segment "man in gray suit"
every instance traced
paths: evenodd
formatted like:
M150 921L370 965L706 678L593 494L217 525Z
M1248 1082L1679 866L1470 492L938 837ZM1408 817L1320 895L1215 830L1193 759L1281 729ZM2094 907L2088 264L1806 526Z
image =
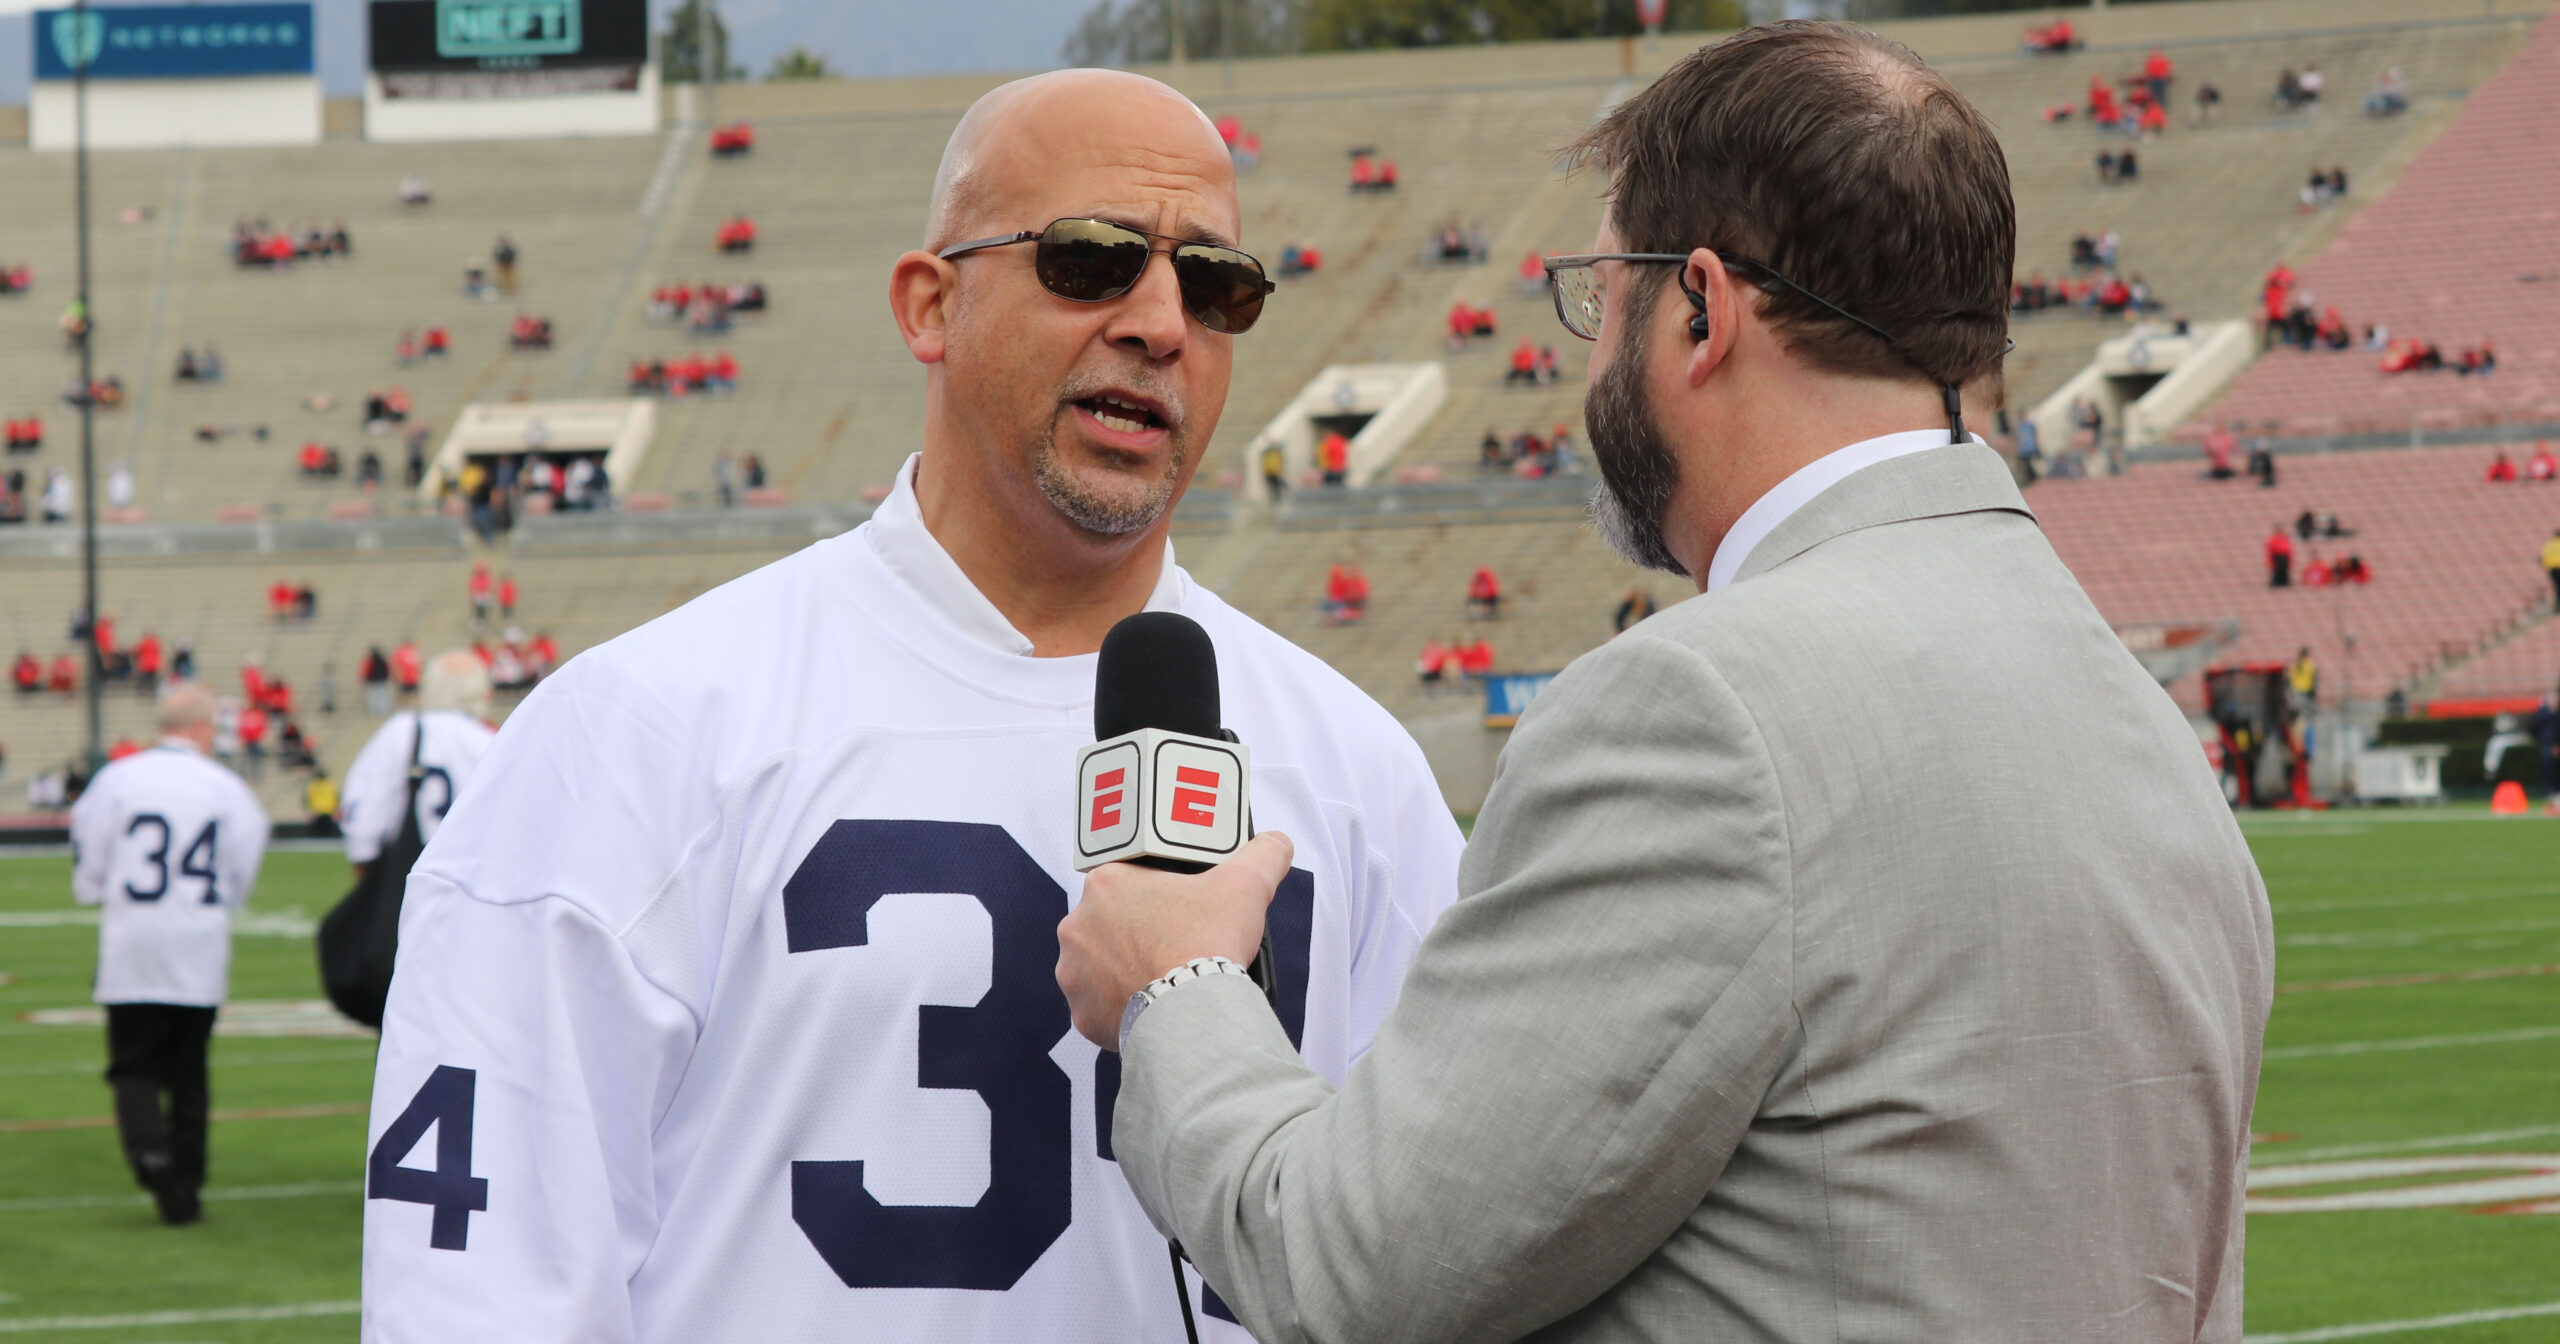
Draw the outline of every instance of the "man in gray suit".
M2004 160L1980 114L1906 50L1857 29L1801 22L1756 28L1696 53L1594 127L1578 150L1611 176L1597 253L1549 260L1565 325L1596 342L1589 407L1602 529L1633 560L1697 578L1701 592L1569 667L1521 721L1463 862L1460 899L1428 934L1399 1003L1338 1094L1300 1064L1256 987L1216 957L1248 962L1290 847L1274 835L1199 877L1114 865L1093 873L1061 933L1060 977L1084 1034L1125 1052L1113 1145L1140 1202L1262 1340L1882 1341L1945 1344L2240 1340L2244 1170L2273 955L2265 891L2189 726L2113 635L2045 541L1998 455L1962 431L1964 404L1996 405L2015 225Z

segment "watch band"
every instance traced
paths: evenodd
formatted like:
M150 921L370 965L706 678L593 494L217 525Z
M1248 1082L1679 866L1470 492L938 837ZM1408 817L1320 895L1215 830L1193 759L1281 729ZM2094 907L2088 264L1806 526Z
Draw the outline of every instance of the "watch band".
M1211 956L1193 959L1174 968L1131 995L1125 1008L1118 1035L1119 1044L1124 1051L1131 1032L1140 1015L1159 998L1181 984L1215 975L1251 976L1247 968L1223 956Z

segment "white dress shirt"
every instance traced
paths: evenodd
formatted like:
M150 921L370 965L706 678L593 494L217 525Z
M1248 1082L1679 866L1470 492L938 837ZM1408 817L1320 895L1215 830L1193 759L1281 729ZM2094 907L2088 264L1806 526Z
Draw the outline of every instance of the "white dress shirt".
M1710 563L1705 590L1711 593L1731 583L1756 547L1792 515L1829 488L1864 468L1918 451L1950 444L1947 430L1934 428L1900 432L1876 437L1835 450L1797 470L1754 502L1728 531ZM1978 435L1968 435L1968 442L1984 443Z
M917 452L900 467L891 495L876 508L866 531L881 562L957 630L972 641L1004 653L1031 657L1034 647L985 596L925 526L914 484L922 456ZM1144 611L1180 611L1184 580L1169 539L1165 544L1159 576Z

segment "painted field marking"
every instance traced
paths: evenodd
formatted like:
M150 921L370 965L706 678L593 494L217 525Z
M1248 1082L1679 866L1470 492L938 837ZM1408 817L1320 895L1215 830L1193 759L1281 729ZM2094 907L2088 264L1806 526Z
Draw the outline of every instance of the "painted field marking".
M295 910L236 914L230 921L231 932L242 936L306 938L316 932L316 921ZM97 926L101 917L95 909L72 909L68 910L0 911L0 928L43 928Z
M2270 908L2276 916L2468 903L2480 901L2497 901L2547 899L2551 893L2540 889L2523 889L2514 891L2474 892L2434 892L2397 897L2274 904Z
M2560 1301L2535 1305L2481 1310L2424 1318L2334 1326L2308 1330L2244 1335L2244 1344L2323 1344L2327 1341L2443 1329L2467 1325L2560 1314Z
M216 1071L227 1072L248 1068L316 1063L364 1061L370 1053L347 1049L333 1051L285 1051L261 1054L224 1052L211 1062ZM0 1077L14 1077L99 1074L107 1067L101 1059L33 1065L0 1066Z
M377 1032L344 1016L325 1000L242 1000L225 1005L216 1020L214 1035L222 1037L286 1037L371 1039ZM50 1027L103 1028L105 1021L105 1009L96 1005L31 1010L19 1014L19 1021L28 1025Z
M2281 1166L2340 1158L2403 1153L2507 1143L2560 1135L2560 1123L2503 1130L2432 1136L2394 1141L2331 1146L2285 1152L2261 1161L2253 1155L2251 1167Z
M358 1315L361 1303L351 1300L258 1307L219 1308L93 1316L66 1316L0 1319L0 1333L119 1329L232 1322L256 1322L303 1318Z
M203 1191L199 1197L206 1202L235 1202L292 1199L358 1193L364 1188L361 1181L345 1180L262 1186L218 1188ZM148 1195L138 1193L127 1195L85 1195L29 1198L0 1201L0 1213L58 1211L120 1207L147 1207L153 1202ZM0 1295L0 1301L12 1300Z
M2378 1158L2251 1169L2247 1177L2248 1214L2339 1212L2508 1205L2504 1211L2522 1213L2560 1209L2560 1154L2471 1154L2451 1156ZM2305 1196L2260 1194L2263 1190L2401 1179L2409 1177L2499 1171L2523 1174Z
M235 1110L210 1112L210 1120L218 1122L320 1118L368 1113L369 1103L327 1104ZM0 1133L42 1132L113 1127L117 1123L114 1115L97 1115L0 1121Z
M2274 985L2274 993L2367 989L2559 974L2560 963L2532 966L2476 969L2466 971L2429 973L2302 982Z
M2495 1032L2299 1045L2265 1050L2264 1060L2284 1060L2353 1055L2370 1053L2524 1042L2560 1038L2560 1025Z
M2538 920L2476 925L2442 925L2418 929L2377 931L2365 933L2312 933L2288 935L2277 939L2279 946L2306 947L2368 947L2413 945L2434 939L2470 935L2546 931L2560 928L2560 920Z

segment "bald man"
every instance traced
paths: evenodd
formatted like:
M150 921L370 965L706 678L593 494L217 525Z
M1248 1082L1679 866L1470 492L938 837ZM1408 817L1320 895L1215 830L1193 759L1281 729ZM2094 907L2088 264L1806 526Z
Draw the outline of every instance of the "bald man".
M364 1338L407 1341L1178 1341L1184 1334L1175 1270L1112 1160L1116 1061L1075 1034L1054 977L1057 925L1083 890L1071 860L1075 754L1091 740L1094 652L1112 624L1143 609L1190 615L1217 641L1225 717L1253 747L1255 820L1300 839L1271 916L1282 1021L1311 1069L1340 1082L1392 1002L1420 938L1452 893L1460 838L1410 737L1347 681L1196 586L1175 563L1167 526L1223 410L1231 361L1270 289L1242 242L1229 158L1208 120L1172 89L1125 73L1073 70L1009 84L978 102L952 134L923 242L891 267L890 310L924 373L924 437L873 518L571 661L513 715L412 873L377 1077L367 1192ZM1191 1275L1179 1281L1206 1339L1247 1338Z
M245 904L257 877L270 827L262 806L236 775L211 759L216 700L202 684L181 680L160 693L158 744L103 767L71 811L75 901L101 907L99 956L92 994L106 1010L110 1064L107 1071L125 1154L137 1182L152 1193L163 1221L174 1226L197 1222L206 1170L209 1036L228 989L231 913Z

